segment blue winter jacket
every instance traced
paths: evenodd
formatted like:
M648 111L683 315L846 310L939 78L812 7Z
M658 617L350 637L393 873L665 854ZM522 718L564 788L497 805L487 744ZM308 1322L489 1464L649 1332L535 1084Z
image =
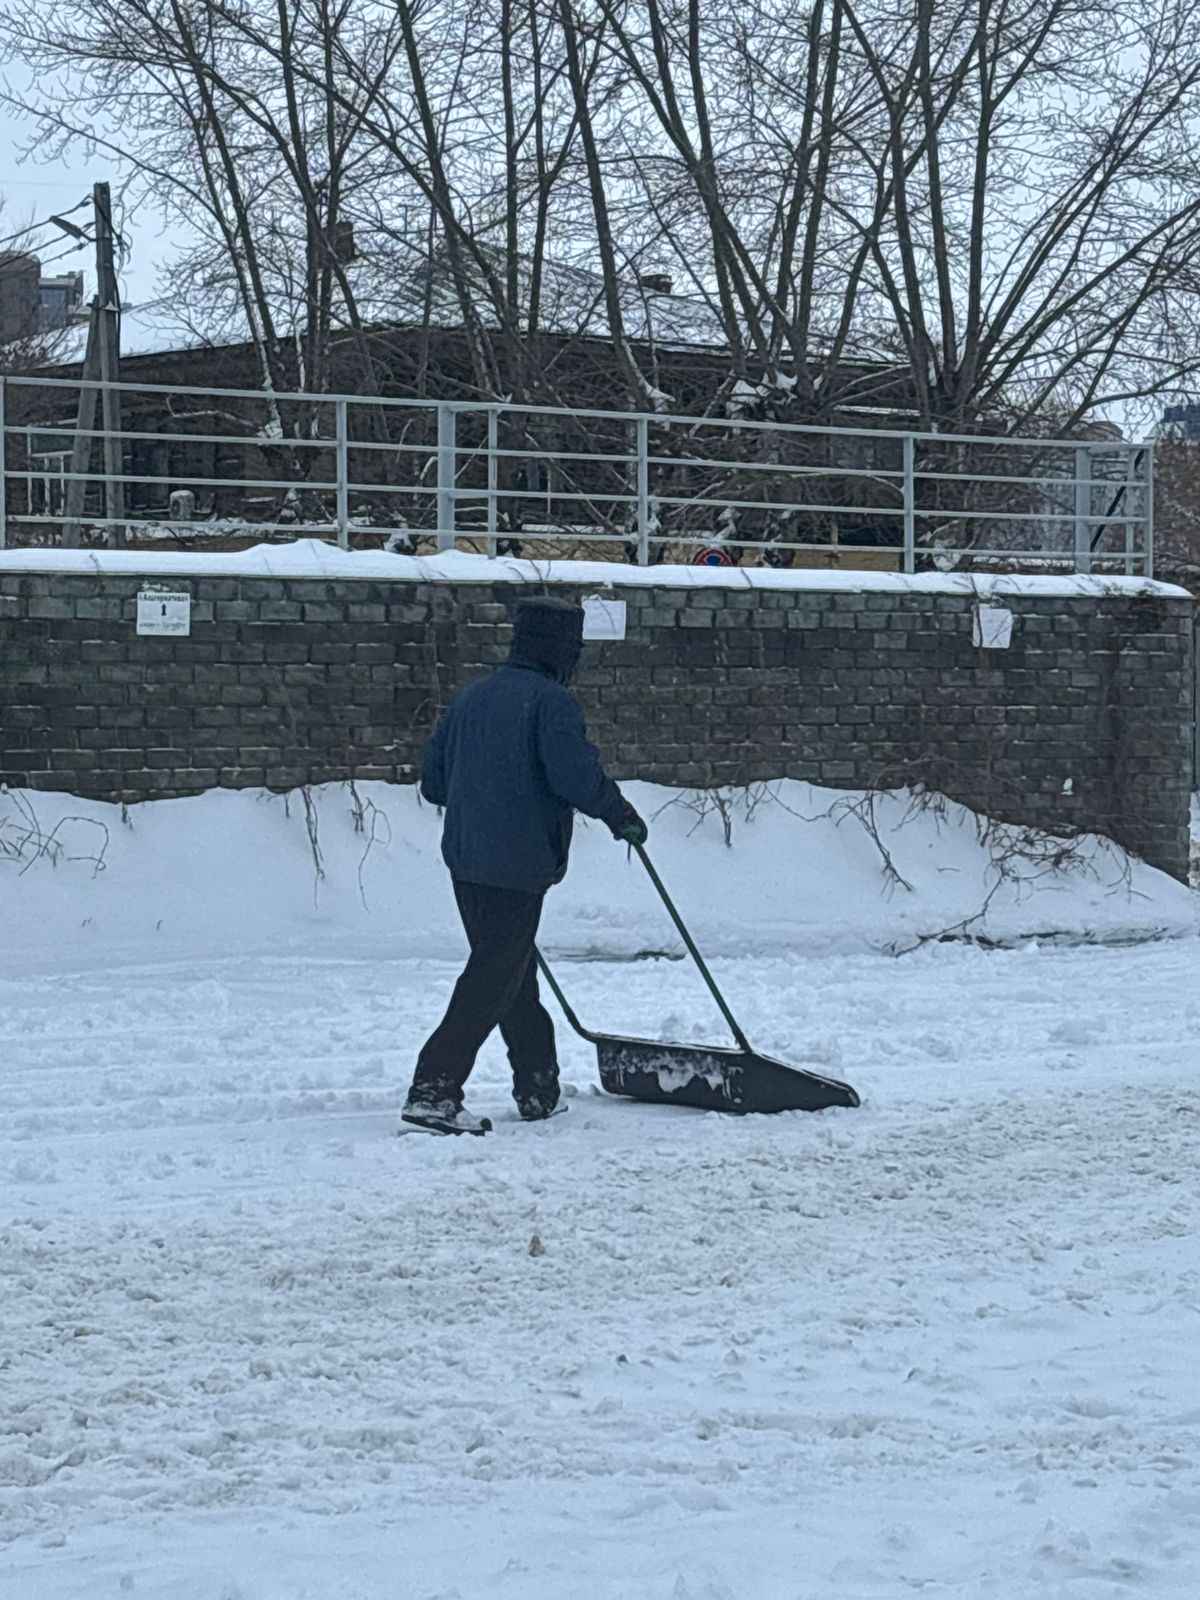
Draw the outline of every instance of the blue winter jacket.
M452 701L425 750L420 793L429 803L445 808L442 854L455 880L538 894L561 880L566 871L575 809L615 829L625 817L625 803L616 785L604 774L598 750L587 739L582 711L572 692L537 666L512 662L461 691Z

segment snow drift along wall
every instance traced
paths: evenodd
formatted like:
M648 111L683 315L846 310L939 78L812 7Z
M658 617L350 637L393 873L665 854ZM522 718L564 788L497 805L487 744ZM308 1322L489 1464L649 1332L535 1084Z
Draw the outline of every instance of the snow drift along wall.
M1011 642L998 649L978 643L980 594L966 578L816 573L529 565L458 555L427 561L302 545L223 556L14 552L0 557L0 781L129 802L226 786L286 787L353 776L411 782L431 723L460 685L504 659L512 604L532 585L584 597L607 583L626 605L626 638L589 645L578 687L593 731L616 775L687 787L712 787L788 777L849 789L924 783L995 817L1054 830L1101 831L1178 877L1187 877L1192 603L1183 591L1126 580L992 579L981 597L1012 613ZM135 629L138 591L164 583L191 596L188 636L142 637Z

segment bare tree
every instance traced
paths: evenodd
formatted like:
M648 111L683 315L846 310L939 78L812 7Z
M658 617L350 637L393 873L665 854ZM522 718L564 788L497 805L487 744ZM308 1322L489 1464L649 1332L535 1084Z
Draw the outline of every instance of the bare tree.
M1200 203L1192 134L1200 87L1200 11L1193 0L1101 6L1081 0L1034 0L1019 8L988 0L934 6L933 0L818 0L806 11L768 0L728 13L692 0L598 0L610 37L647 116L633 122L645 142L629 155L624 177L640 184L650 205L669 197L664 221L680 265L712 299L726 333L732 376L759 384L778 415L828 416L862 375L844 368L849 357L867 355L903 361L922 426L963 428L1046 419L1067 430L1084 417L1150 400L1195 368L1194 261Z
M134 193L151 193L187 223L194 242L174 269L175 291L206 324L248 329L266 389L325 392L333 382L375 393L387 365L374 330L390 321L418 331L410 391L509 402L503 494L519 518L519 450L549 448L547 428L520 410L559 401L589 333L607 338L622 405L648 410L673 405L641 287L665 273L683 284L716 330L725 363L698 404L704 413L826 423L873 405L937 433L1071 433L1102 417L1140 423L1199 366L1200 173L1193 132L1200 107L1200 0L950 0L754 0L730 9L690 0L232 0L48 0L0 11L0 44L40 69L29 103L41 140L96 140L128 161ZM795 467L809 458L776 440L760 441L756 469Z
M355 195L379 176L357 138L362 106L351 93L334 95L329 83L348 8L328 0L263 4L240 32L219 6L148 0L61 1L36 13L8 12L2 22L6 48L45 70L45 84L32 104L40 140L53 147L74 139L102 145L126 164L133 199L151 195L184 224L195 244L172 269L190 316L206 320L209 337L224 324L250 334L267 388L322 390L330 326L336 321L356 325L355 294L344 265L345 217ZM273 19L272 50L254 49L255 28ZM68 70L69 86L53 75Z
M889 138L878 158L879 179L891 197L886 217L861 221L871 252L870 286L890 317L912 374L922 423L955 428L1001 418L1014 428L1038 418L1068 430L1088 416L1145 401L1171 388L1195 364L1192 267L1200 225L1191 122L1200 106L1200 8L1191 0L1100 7L1080 0L1042 0L1017 9L988 0L964 0L949 8L918 0L899 17L889 8L846 6L847 24L888 116Z

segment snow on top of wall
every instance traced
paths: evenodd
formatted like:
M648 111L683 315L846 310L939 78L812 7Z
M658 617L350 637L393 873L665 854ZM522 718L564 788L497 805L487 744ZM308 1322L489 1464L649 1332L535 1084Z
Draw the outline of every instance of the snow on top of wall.
M302 539L283 544L262 544L238 552L71 550L34 548L0 551L0 573L93 573L97 575L190 578L221 576L407 582L558 584L604 588L641 587L789 590L990 597L1057 597L1151 596L1191 599L1182 587L1144 579L1114 576L994 574L901 574L876 571L677 566L634 567L614 562L496 558L456 551L417 557L381 551L344 551L322 540Z

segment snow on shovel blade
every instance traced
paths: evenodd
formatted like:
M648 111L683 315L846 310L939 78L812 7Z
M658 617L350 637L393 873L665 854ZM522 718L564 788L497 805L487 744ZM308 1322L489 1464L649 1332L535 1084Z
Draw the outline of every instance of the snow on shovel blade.
M790 1067L757 1054L717 1046L676 1044L602 1035L594 1036L602 1086L607 1092L653 1103L682 1105L704 1110L746 1114L859 1106L859 1096L850 1085Z

